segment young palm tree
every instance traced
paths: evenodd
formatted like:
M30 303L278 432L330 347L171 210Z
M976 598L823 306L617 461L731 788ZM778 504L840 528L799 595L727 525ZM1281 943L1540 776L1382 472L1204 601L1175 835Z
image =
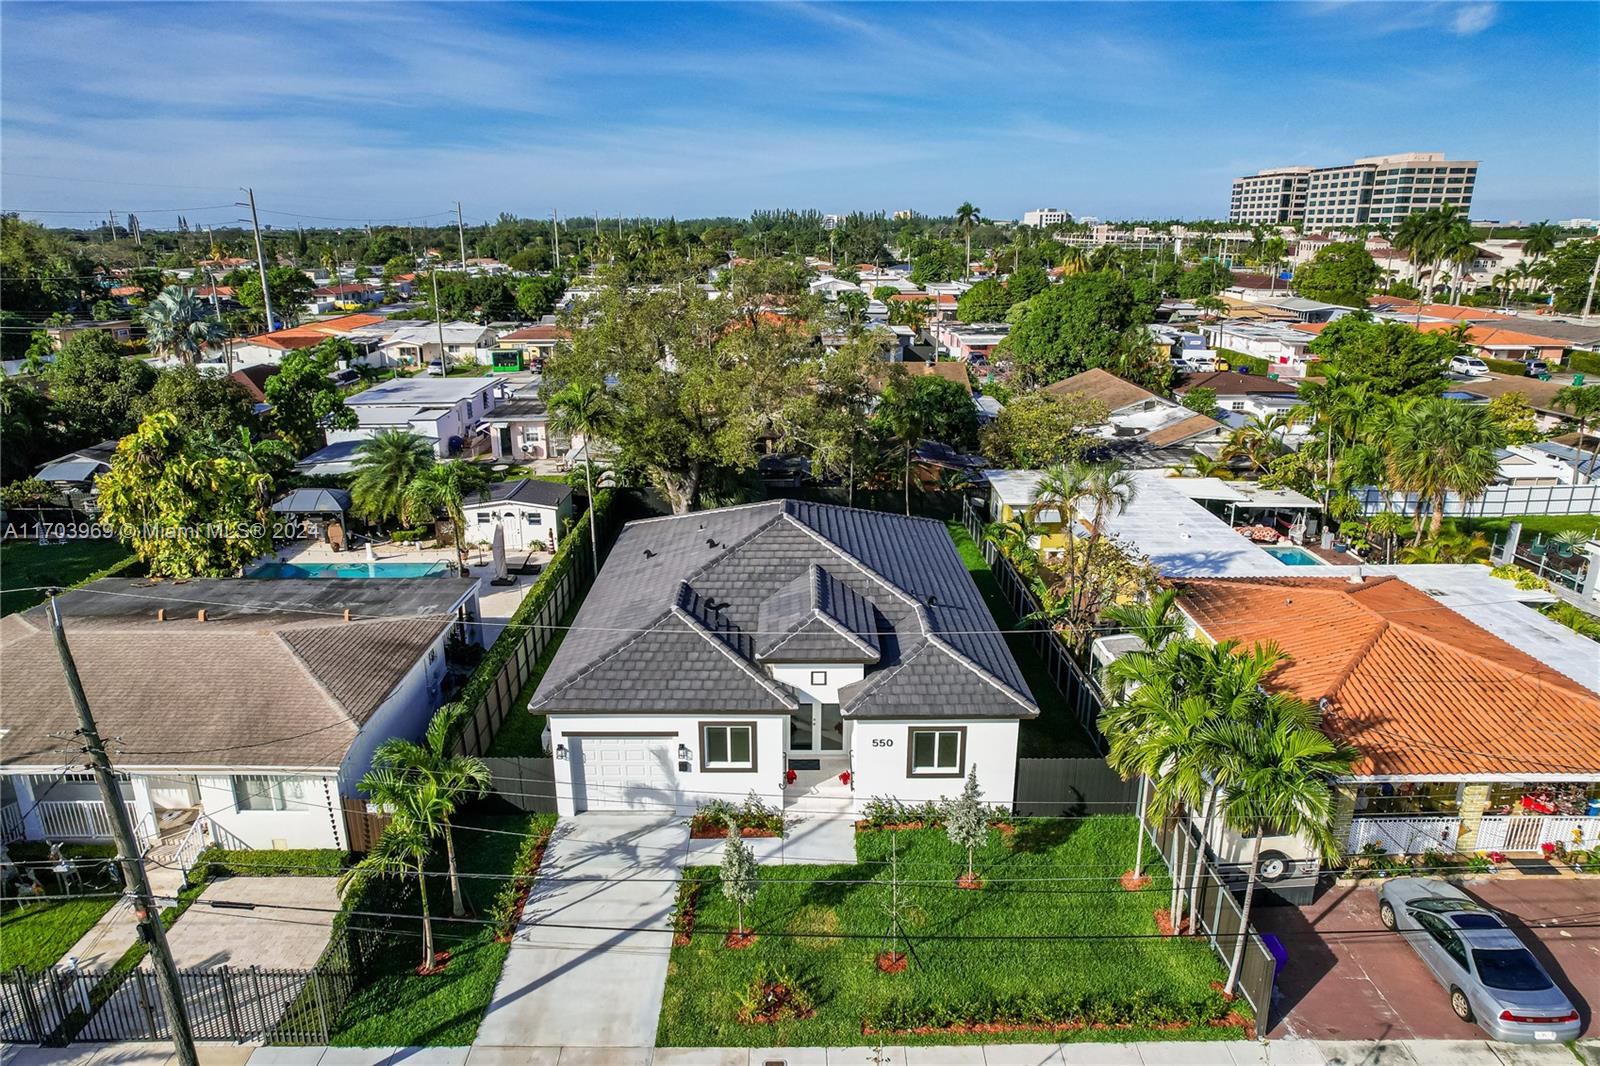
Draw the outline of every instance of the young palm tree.
M1283 436L1295 418L1290 412L1279 411L1266 416L1258 415L1252 416L1248 422L1233 431L1220 453L1220 458L1227 460L1237 457L1244 457L1256 472L1267 470L1273 459L1284 450Z
M401 517L408 525L443 510L453 527L459 561L464 565L467 554L464 503L467 497L481 488L487 479L485 473L475 464L461 460L429 465L415 475L405 489L401 504Z
M1446 497L1453 492L1464 501L1476 500L1493 482L1500 466L1496 451L1505 444L1503 429L1488 417L1487 409L1470 406L1440 397L1418 400L1409 405L1393 426L1388 438L1388 466L1391 483L1399 490L1417 493L1415 517L1417 529L1413 543L1420 543L1422 532L1422 513L1425 505L1432 505L1430 532L1436 538L1441 528Z
M358 447L351 490L353 511L367 521L380 522L399 517L403 510L407 487L423 472L436 464L434 448L424 437L402 430L383 430Z
M1204 729L1206 745L1221 754L1218 772L1223 820L1235 831L1253 838L1247 887L1243 902L1241 926L1236 940L1224 993L1232 996L1238 982L1256 886L1262 839L1268 830L1303 836L1330 860L1339 850L1332 830L1335 810L1332 779L1348 774L1358 753L1327 738L1318 727L1321 719L1313 706L1293 696L1274 694L1262 701L1259 716L1253 720L1233 719L1213 723Z
M1384 546L1384 562L1388 564L1393 562L1394 543L1404 524L1404 518L1395 512L1385 511L1374 515L1367 523L1367 531L1369 535L1382 537Z
M146 328L149 345L158 352L174 356L187 366L193 366L199 361L207 345L220 342L228 334L225 326L212 315L210 307L198 299L195 290L188 288L170 288L165 290L141 312L141 319Z
M965 238L965 272L963 276L964 280L970 277L971 249L971 234L976 225L981 222L981 210L975 207L969 202L963 202L956 212L956 221Z
M397 737L385 741L374 752L370 779L381 789L430 786L436 800L437 824L445 843L453 913L458 918L465 913L457 866L450 820L464 801L482 797L492 785L493 777L486 764L478 758L455 753L453 749L460 725L469 712L463 704L453 703L440 708L431 720L421 744ZM373 793L364 782L363 789Z
M1600 414L1600 385L1577 386L1569 385L1558 390L1553 399L1553 406L1572 414L1578 423L1578 439L1575 443L1572 464L1572 484L1578 484L1583 441L1592 419ZM1594 460L1600 459L1600 441L1597 441L1591 453L1591 469L1595 465Z
M336 883L337 892L343 897L370 877L416 877L421 909L423 958L419 969L431 969L434 964L435 953L425 874L425 866L430 850L430 838L423 828L397 813L364 858L345 872Z
M589 526L593 572L599 572L596 522L594 512L595 500L593 454L596 438L612 425L612 407L604 386L596 383L571 382L549 398L552 429L571 435L582 435L584 439L585 477L590 509Z

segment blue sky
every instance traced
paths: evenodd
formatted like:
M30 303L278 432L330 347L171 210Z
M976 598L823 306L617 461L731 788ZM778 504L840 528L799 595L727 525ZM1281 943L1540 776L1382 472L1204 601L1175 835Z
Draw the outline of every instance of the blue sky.
M1600 3L1381 3L952 5L713 4L29 4L6 2L0 13L0 207L62 224L86 218L73 212L138 211L147 225L170 226L180 206L192 221L231 221L238 185L253 184L267 223L386 221L441 213L461 199L469 221L515 214L740 215L765 207L948 212L968 198L994 218L1045 205L1108 218L1225 215L1230 177L1276 164L1331 164L1385 151L1430 150L1482 161L1474 217L1533 219L1600 215Z

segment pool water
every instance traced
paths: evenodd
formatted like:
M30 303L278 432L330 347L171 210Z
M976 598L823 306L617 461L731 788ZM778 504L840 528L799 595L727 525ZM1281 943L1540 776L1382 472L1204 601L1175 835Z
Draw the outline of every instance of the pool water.
M275 562L263 565L247 573L246 577L254 579L309 579L332 578L359 579L389 579L439 576L450 572L448 562L380 563L310 563L306 564Z
M1262 550L1273 556L1286 565L1293 566L1319 566L1325 564L1313 554L1299 547L1288 545L1263 546Z

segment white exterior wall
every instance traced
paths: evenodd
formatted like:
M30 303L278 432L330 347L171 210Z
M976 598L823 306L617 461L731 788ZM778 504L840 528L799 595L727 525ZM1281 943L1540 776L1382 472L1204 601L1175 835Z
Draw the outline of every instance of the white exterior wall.
M237 810L232 776L221 774L197 774L202 811L217 827L216 842L223 847L246 847L256 849L345 848L342 810L337 779L332 776L309 773L291 775L306 782L307 798L282 811Z
M420 657L385 701L374 711L346 753L339 770L340 794L353 797L359 795L356 784L371 767L372 754L383 741L393 737L419 740L440 703L441 683L446 670L445 649L450 633L448 628L433 641L428 653Z
M784 747L787 735L787 716L779 715L764 716L716 714L692 715L553 715L549 718L552 752L559 746L572 753L572 735L638 735L671 734L661 738L675 752L679 744L688 749L687 770L676 771L677 813L690 814L705 799L722 798L738 804L753 790L767 804L781 808L783 796ZM700 723L755 721L755 769L751 771L700 771ZM563 817L575 814L571 760L558 754L554 762L558 811Z
M462 509L467 522L467 538L469 543L491 544L496 521L479 522L479 515L493 515L514 512L518 518L512 524L522 532L519 541L508 527L506 544L509 550L527 550L546 547L552 544L558 547L564 527L571 511L571 496L558 508L513 501L496 501L467 506ZM536 512L542 521L536 525L528 525L524 516L530 512Z
M854 778L852 783L858 803L875 796L889 796L909 803L959 794L967 771L976 766L984 803L1011 806L1014 797L1018 720L896 720L854 720L850 741ZM909 729L966 727L966 741L959 777L907 777Z

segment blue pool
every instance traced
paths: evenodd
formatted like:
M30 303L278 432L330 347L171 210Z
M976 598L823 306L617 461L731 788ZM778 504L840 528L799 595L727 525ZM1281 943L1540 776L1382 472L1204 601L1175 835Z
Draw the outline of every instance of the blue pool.
M1286 565L1293 566L1314 566L1325 565L1320 559L1302 548L1290 545L1262 546L1262 550L1273 556Z
M450 565L443 561L432 563L312 563L304 564L276 562L265 564L247 573L246 577L254 579L308 579L331 578L364 579L389 579L439 576L450 572Z

